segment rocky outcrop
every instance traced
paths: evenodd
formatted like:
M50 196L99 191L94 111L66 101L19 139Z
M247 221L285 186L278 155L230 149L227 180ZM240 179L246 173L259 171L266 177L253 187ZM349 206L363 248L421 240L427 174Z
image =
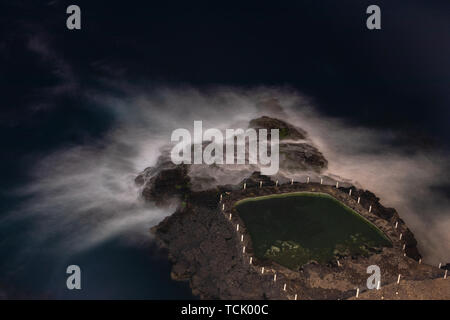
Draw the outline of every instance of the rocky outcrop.
M206 191L190 193L185 206L152 229L160 245L169 251L169 259L173 262L172 277L177 280L188 280L194 294L206 299L293 299L297 293L297 299L345 299L354 296L356 287L364 288L367 278L366 267L373 264L380 266L382 273L383 285L396 282L398 274L402 274L402 279L416 281L442 277L443 271L438 268L419 263L413 258L404 255L402 248L403 243L398 237L399 233L408 230L400 219L396 229L395 226L398 218L395 213L388 220L384 218L386 210L372 193L352 187L352 196L347 195L349 188L338 188L317 183L287 183L277 186L270 178L255 172L241 183L239 188L219 187ZM367 256L351 256L339 258L339 266L334 262L324 265L312 262L303 266L299 271L290 270L271 261L259 260L254 257L251 265L248 260L253 253L250 237L246 234L245 225L239 218L237 212L231 209L221 210L222 205L230 209L236 201L241 198L294 191L326 192L360 212L389 236L393 243L393 247L386 247ZM365 206L370 199L375 208L370 213ZM236 223L240 223L240 232L236 233ZM241 243L240 234L245 235L245 241ZM245 181L247 190L241 189ZM242 250L243 245L247 246L244 254ZM276 272L277 282L272 281ZM361 194L361 201L357 204L357 199ZM262 266L266 270L261 274ZM261 188L259 181L264 181Z
M170 157L171 146L164 146L155 166L147 168L135 178L136 183L142 187L142 194L145 199L158 202L163 202L172 196L182 196L191 188L195 190L203 189L207 186L223 184L221 181L217 181L215 177L220 177L224 178L236 175L235 166L221 165L195 165L185 164L176 166L172 163ZM273 128L278 128L283 134L284 141L280 143L279 147L280 161L280 176L309 172L321 173L327 168L328 162L321 152L309 141L304 140L307 134L304 130L295 127L284 121L264 116L250 121L249 127L270 129ZM248 174L259 169L256 165L246 164L242 165L242 172ZM203 149L209 144L204 141Z
M279 129L279 140L297 140L306 139L307 134L304 130L295 127L288 123L281 120L265 116L259 118L251 120L249 124L249 128L260 129L267 129L270 136L270 129Z
M280 168L290 171L306 171L311 170L319 173L323 171L328 166L328 162L319 150L313 146L305 143L280 143L279 149L280 157Z
M182 197L189 192L190 184L190 179L187 173L187 167L184 165L178 165L173 168L162 170L157 174L149 179L149 181L145 183L143 176L141 175L136 178L137 183L145 184L142 191L142 196L149 201L154 201L158 204L165 204L174 197Z
M364 288L367 278L367 266L374 264L380 266L384 284L395 283L399 273L405 280L418 281L442 277L442 269L417 263L421 257L413 234L407 227L394 208L386 208L372 192L348 185L335 188L335 178L322 174L328 163L322 154L307 138L306 132L276 118L262 117L250 121L249 127L269 129L276 128L281 129L280 158L280 169L290 173L318 172L324 183L305 183L293 182L279 174L280 184L268 177L260 174L255 166L243 165L238 179L233 183L222 183L235 173L237 169L218 165L174 165L170 160L168 147L164 148L155 166L144 170L135 180L142 189L142 195L146 200L155 202L159 205L165 205L174 197L182 200L178 210L151 230L160 246L166 248L173 266L171 275L173 279L189 281L194 294L202 298L239 299L292 299L297 295L298 299L346 299L354 295L356 287ZM245 226L236 212L231 209L236 201L242 198L293 191L325 192L352 208L376 225L391 239L393 246L374 250L367 256L339 256L339 266L334 260L325 265L312 262L297 270L290 270L271 261L262 261L254 258L251 265L249 259L253 252L249 235L243 243L238 235L245 234ZM236 232L236 223L240 224L240 234ZM220 210L223 205L229 209L225 211ZM276 273L278 281L273 281ZM261 274L262 266L265 271Z

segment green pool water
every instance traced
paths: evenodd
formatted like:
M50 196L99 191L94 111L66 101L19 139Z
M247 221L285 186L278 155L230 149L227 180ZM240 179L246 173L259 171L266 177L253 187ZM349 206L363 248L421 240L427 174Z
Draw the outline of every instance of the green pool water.
M263 259L270 259L282 265L295 270L312 260L322 263L327 263L339 256L354 255L369 255L371 250L391 245L389 239L373 224L345 205L328 194L316 193L299 192L295 193L281 194L246 199L238 201L235 205L238 212L244 222L251 237L256 257Z

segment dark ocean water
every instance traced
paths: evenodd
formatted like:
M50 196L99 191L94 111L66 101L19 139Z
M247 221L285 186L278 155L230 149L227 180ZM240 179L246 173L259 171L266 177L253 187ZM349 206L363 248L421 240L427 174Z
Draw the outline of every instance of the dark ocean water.
M31 3L10 1L2 11L2 40L0 44L2 101L0 131L2 177L0 183L0 220L12 212L26 200L16 192L33 181L31 173L37 160L50 153L65 148L102 140L104 134L114 127L117 115L85 98L91 93L104 93L120 96L122 92L115 92L114 81L133 84L204 87L219 84L246 87L261 85L289 86L309 96L323 114L340 117L353 124L396 131L404 138L399 142L426 148L431 146L448 149L450 139L449 120L450 88L449 1L420 2L412 1L378 1L383 10L383 31L370 33L364 28L366 1L306 1L293 7L229 7L193 8L188 6L154 7L149 4L131 5L78 1L83 11L83 30L77 33L67 33L65 26L65 1L42 5ZM76 299L165 299L192 298L187 284L170 281L170 266L164 254L155 249L150 240L132 244L124 242L120 234L75 255L54 252L52 242L37 248L29 234L36 221L27 219L13 222L0 222L0 289L12 297ZM71 263L83 265L83 291L72 292L65 289L65 267Z
M39 206L39 198L35 199L32 195L23 195L21 190L33 182L30 173L40 156L60 150L61 146L83 144L84 134L82 139L77 141L70 138L74 128L56 128L60 139L55 139L50 132L55 132L55 127L43 125L39 137L32 137L24 143L27 147L22 149L11 143L6 153L6 158L11 161L0 184L0 293L6 293L6 298L32 299L194 299L187 282L177 282L170 279L170 265L165 252L155 246L149 233L144 237L130 243L127 238L134 236L129 233L117 234L82 251L63 250L57 245L63 241L67 241L70 234L59 232L42 242L34 238L36 231L44 235L48 232L46 226L37 224L41 216L26 216L33 211L33 206L25 208L24 216L17 220L5 219L15 216L25 201L35 201ZM72 264L80 265L82 274L82 290L67 290L66 285L66 267ZM98 118L89 120L89 126L101 140L102 132L108 128L104 123L109 114L98 114ZM51 116L50 123L58 123L59 119L64 122L65 116L56 111ZM15 128L3 130L7 137L24 134L22 127L19 134ZM72 214L68 211L59 214ZM8 163L2 162L7 167ZM49 226L49 230L55 227Z
M57 299L193 299L188 283L174 282L169 277L170 265L165 256L149 243L129 246L125 245L118 239L113 239L80 254L62 254L54 255L46 253L46 248L30 253L23 262L19 264L12 271L8 263L8 259L3 262L2 271L4 271L2 284L8 293L8 298ZM81 282L82 290L67 290L66 285L66 267L72 264L81 265ZM2 247L2 257L8 258L14 248L8 247ZM16 245L26 246L30 240L23 240Z

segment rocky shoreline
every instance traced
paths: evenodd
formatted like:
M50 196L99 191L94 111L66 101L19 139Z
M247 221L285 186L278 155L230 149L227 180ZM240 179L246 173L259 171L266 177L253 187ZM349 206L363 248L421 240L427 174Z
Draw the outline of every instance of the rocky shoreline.
M395 286L400 273L403 281L426 281L443 277L444 270L421 263L421 258L415 238L395 209L384 207L377 196L371 192L322 174L328 163L321 153L308 141L306 132L278 119L263 117L250 121L249 127L283 129L282 142L286 146L280 149L280 167L295 174L297 181L291 181L285 176L274 178L261 175L250 166L243 171L248 177L236 183L222 184L212 180L209 170L214 170L214 175L222 175L224 180L233 172L223 168L206 168L202 176L195 173L191 165L174 165L169 161L167 151L163 152L155 167L146 169L136 179L136 183L142 187L142 197L163 207L175 199L179 203L178 210L151 229L160 247L167 249L169 259L173 264L171 275L174 280L189 281L193 294L203 299L347 299L354 296L358 287L363 295L368 276L366 267L377 264L381 270L382 286L393 285L401 292L401 284ZM244 224L234 206L235 202L245 198L299 191L326 193L343 203L377 226L392 241L392 246L373 250L369 256L341 256L325 265L312 261L298 270L291 270L268 260L261 261L254 256L251 241ZM206 182L217 186L210 188L198 188ZM300 173L304 178L298 179Z
M370 264L378 265L382 271L383 284L396 283L398 274L405 280L424 280L443 277L443 271L435 267L419 263L420 255L416 247L416 240L394 209L383 207L372 193L352 187L352 196L348 195L350 188L339 188L318 183L286 183L276 187L274 182L265 177L265 185L261 188L249 178L246 183L246 190L232 190L223 186L213 190L191 193L186 205L152 229L160 245L169 251L169 259L173 262L172 278L176 280L189 280L193 293L205 299L346 299L355 295L355 288L364 288L368 275L365 270ZM311 263L306 265L299 271L290 270L271 261L260 261L252 255L251 239L246 232L245 225L233 208L235 202L242 198L295 191L304 191L328 193L351 207L380 228L393 242L393 248L383 248L381 252L375 253L368 257L340 257L339 262L322 265ZM371 214L367 209L370 202L372 206ZM257 174L252 177L263 178ZM404 235L400 241L399 234ZM360 204L356 203L359 196ZM243 253L243 246L247 247ZM242 234L245 240L241 241ZM240 227L236 230L238 222Z

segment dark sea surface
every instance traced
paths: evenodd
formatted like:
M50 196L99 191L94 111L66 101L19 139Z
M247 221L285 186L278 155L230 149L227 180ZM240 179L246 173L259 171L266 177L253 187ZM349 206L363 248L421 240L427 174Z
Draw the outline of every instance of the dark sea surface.
M68 4L64 1L47 4L7 1L1 11L0 84L2 95L0 114L1 175L0 186L0 291L13 298L104 299L193 299L188 284L170 280L170 265L164 254L155 248L150 239L136 243L125 242L120 234L74 255L55 252L53 246L61 240L57 238L37 249L28 231L34 228L36 216L11 222L2 220L27 200L16 192L32 181L31 172L37 159L68 146L83 145L92 141L102 141L103 135L115 125L117 115L85 98L88 93L105 93L120 96L111 83L122 81L133 84L206 87L216 85L251 87L261 85L290 87L309 96L319 111L326 115L338 117L357 125L395 131L403 137L402 144L447 149L450 145L450 59L450 5L447 1L377 1L383 11L383 30L370 33L365 27L365 10L371 1L305 1L292 7L227 7L153 6L148 2L137 5L96 1L77 1L83 12L82 31L69 33L65 27L65 8ZM82 265L82 290L76 292L65 289L65 268L71 263Z

